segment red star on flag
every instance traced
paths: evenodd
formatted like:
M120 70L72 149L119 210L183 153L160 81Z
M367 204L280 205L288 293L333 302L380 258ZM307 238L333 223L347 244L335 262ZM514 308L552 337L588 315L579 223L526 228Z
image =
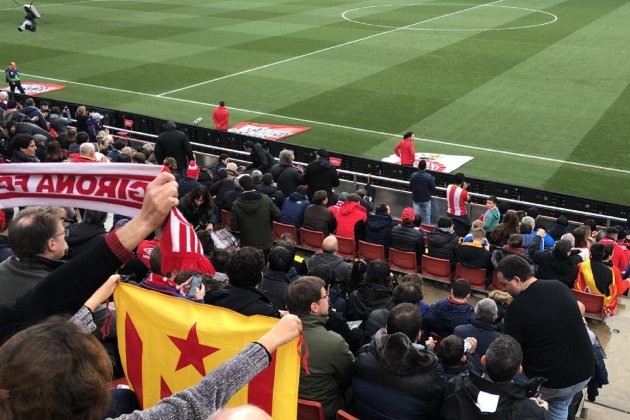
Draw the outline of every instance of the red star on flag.
M192 326L189 331L186 339L170 336L168 336L169 338L181 352L176 369L177 371L187 366L192 365L203 377L206 374L204 366L203 359L208 356L219 350L220 349L198 343L199 342L195 322Z

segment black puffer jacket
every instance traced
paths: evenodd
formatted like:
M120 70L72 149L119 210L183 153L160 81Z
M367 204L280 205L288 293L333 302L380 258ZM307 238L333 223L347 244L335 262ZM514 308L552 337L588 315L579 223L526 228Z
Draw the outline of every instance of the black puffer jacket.
M273 157L268 150L267 150L259 143L255 143L252 151L250 156L252 159L252 163L247 166L246 170L252 170L256 169L260 170L263 174L270 171L275 162Z
M272 167L271 171L274 180L281 191L287 197L297 190L297 187L304 184L304 178L302 172L293 166L277 164Z
M162 163L166 157L173 157L177 163L177 168L180 172L187 168L190 161L194 159L192 147L188 138L184 133L174 128L170 128L159 134L159 135L155 143L154 153L158 164L163 164Z
M263 194L267 195L278 208L281 209L285 199L285 195L276 187L272 185L260 185L256 186L255 190Z
M390 419L438 419L441 402L446 385L437 373L437 358L432 351L417 347L402 333L387 334L383 329L378 331L371 343L361 348L353 365L353 380L354 414L363 420Z
M535 236L529 248L529 256L537 265L536 277L540 279L553 279L558 280L568 287L572 289L578 274L578 263L582 261L577 249L571 256L562 255L553 248L540 251L541 236Z
M396 249L407 252L416 252L418 264L420 263L421 257L425 250L424 239L426 235L424 231L417 229L412 223L404 222L400 225L392 227L391 240L391 246Z
M441 228L427 234L428 242L428 255L435 258L448 259L451 263L452 269L455 269L456 261L455 250L459 243L459 237L454 232Z
M65 239L70 249L70 256L74 257L78 255L94 244L98 239L106 234L104 227L86 223L76 223L68 226L69 236Z
M394 306L392 302L392 289L388 286L372 283L363 283L355 290L350 293L348 303L346 317L349 321L358 320L365 321L373 310L384 308L390 310Z
M365 224L365 241L376 244L384 245L386 252L388 252L391 242L391 237L392 229L395 225L395 222L389 214L368 214Z
M319 158L309 164L307 167L303 178L304 184L308 185L307 196L311 201L314 193L319 190L325 190L328 194L328 205L334 205L332 193L332 188L340 185L338 174L336 168L325 158Z

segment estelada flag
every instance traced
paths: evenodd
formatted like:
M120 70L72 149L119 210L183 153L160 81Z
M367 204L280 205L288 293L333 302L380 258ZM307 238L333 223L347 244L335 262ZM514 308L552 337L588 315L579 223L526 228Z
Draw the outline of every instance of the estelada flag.
M119 284L114 294L117 311L117 325L119 349L126 377L143 408L149 408L162 399L196 384L204 376L239 352L248 344L258 339L276 324L277 319L263 316L248 317L227 309L198 303L125 284ZM274 351L271 364L233 396L226 406L231 407L247 404L253 404L265 410L275 419L288 419L297 417L297 399L299 379L299 355L297 351L298 342L297 338Z

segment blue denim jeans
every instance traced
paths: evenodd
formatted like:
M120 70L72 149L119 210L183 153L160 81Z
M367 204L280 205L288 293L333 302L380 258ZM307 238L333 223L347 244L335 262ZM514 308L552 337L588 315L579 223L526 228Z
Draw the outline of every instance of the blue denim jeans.
M542 387L540 389L540 397L544 400L548 402L549 410L546 416L546 420L565 420L567 419L569 407L575 394L583 390L587 385L590 379L589 379L569 387L557 389Z
M422 215L422 223L429 225L431 224L431 200L425 202L413 202L413 207L415 215Z

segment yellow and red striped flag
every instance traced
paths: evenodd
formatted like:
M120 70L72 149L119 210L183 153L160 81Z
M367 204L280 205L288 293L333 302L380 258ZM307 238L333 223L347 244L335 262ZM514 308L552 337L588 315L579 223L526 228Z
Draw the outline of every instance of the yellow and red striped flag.
M114 294L117 311L117 325L119 349L126 377L143 408L149 408L162 399L196 384L204 376L239 352L248 344L258 339L276 323L278 319L262 316L248 317L227 309L193 302L126 284L119 284ZM288 419L297 417L297 398L299 379L299 367L298 338L281 347L274 353L272 364L234 395L226 406L231 407L246 404L253 404L265 410L275 419Z

